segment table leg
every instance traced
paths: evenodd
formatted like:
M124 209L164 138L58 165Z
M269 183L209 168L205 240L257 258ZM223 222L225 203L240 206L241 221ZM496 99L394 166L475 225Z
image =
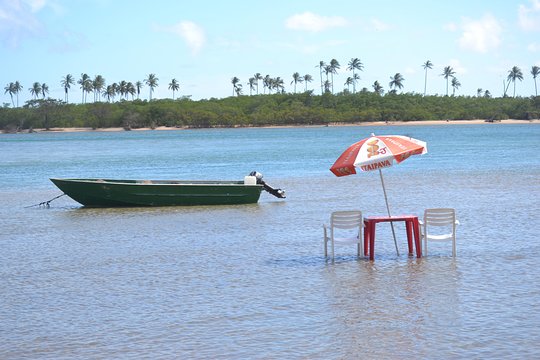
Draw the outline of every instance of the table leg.
M367 256L369 252L369 222L365 220L364 223L364 256Z
M370 255L370 260L374 260L374 255L375 235L375 231L376 223L375 221L371 221L370 224L370 235L369 240L370 246L370 250L369 257Z
M422 257L421 242L419 226L419 222L418 218L415 218L413 221L413 227L415 242L417 257L418 258Z
M407 236L408 246L408 252L409 256L412 256L413 254L413 235L412 237L413 230L412 232L413 221L407 220L405 221L406 227Z

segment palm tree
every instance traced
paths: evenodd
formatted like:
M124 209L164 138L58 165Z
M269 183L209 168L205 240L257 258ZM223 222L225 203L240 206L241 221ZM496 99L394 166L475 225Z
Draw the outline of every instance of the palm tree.
M324 72L326 76L326 80L325 83L327 83L331 84L331 82L329 78L329 74L331 74L332 70L332 69L331 65L327 64L324 68ZM325 86L325 92L329 92L331 88L331 86Z
M117 92L120 93L121 98L123 97L127 100L128 91L127 90L127 82L124 80L122 80L118 85Z
M263 80L263 85L267 87L265 88L268 88L268 94L271 94L274 87L274 79L267 75Z
M45 83L44 82L41 86L41 93L44 100L45 98L45 96L49 93L49 89L47 84Z
M100 75L96 75L93 81L92 82L92 89L94 96L94 102L99 101L99 95L102 91L105 86L105 79Z
M67 104L68 102L68 93L71 87L71 85L75 85L75 81L72 75L71 74L67 74L66 76L62 78L61 83L61 84L64 88L65 94L65 100Z
M484 97L487 98L491 98L491 94L489 90L485 90L484 93Z
M252 91L255 90L256 86L258 86L257 82L255 78L256 77L250 77L247 84L249 85L250 92L250 96L252 96Z
M378 81L375 81L372 86L374 90L374 92L378 94L378 95L382 95L384 91L383 88Z
M347 77L346 81L345 81L344 85L347 86L347 91L350 91L350 85L354 84L354 81L352 77ZM353 89L354 91L354 86Z
M339 63L336 59L332 59L330 63L330 67L331 71L330 70L331 75L332 89L332 93L334 93L334 82L333 75L336 74L337 74L337 70L340 68L340 64Z
M152 98L152 94L154 90L154 88L158 86L158 82L159 80L156 76L155 74L149 74L147 78L146 80L145 78L145 82L150 88L149 95L149 99L151 102Z
M452 97L453 96L455 95L455 91L462 85L456 77L453 77L452 80L451 85L453 89Z
M140 93L143 86L143 83L141 81L137 81L135 84L136 91L137 95L137 99L139 99Z
M353 74L353 93L357 92L356 91L355 87L356 81L360 79L358 75L358 78L356 77L355 70L363 71L363 65L359 58L353 58L349 61L348 65L347 70L352 70Z
M258 91L259 87L259 80L263 80L263 78L261 74L260 73L256 73L254 76L254 78L256 82L256 87L257 91L256 89L257 96L259 93Z
M86 98L88 94L94 91L93 89L93 85L92 80L89 79L85 84L84 83L83 89L85 93L85 101L86 103Z
M36 100L38 97L41 93L41 84L38 82L34 82L31 88L29 88L30 93L31 93Z
M402 89L403 87L403 81L405 80L403 76L399 73L397 73L392 77L390 77L391 81L390 80L389 86L391 89L394 88L394 92L398 89Z
M133 83L132 82L128 82L126 86L126 90L128 94L130 94L132 96L132 100L134 100L135 92L136 94L136 89Z
M324 91L325 93L329 93L331 89L331 82L328 80L327 79L324 83Z
M477 91L477 95L475 96L480 97L481 97L483 92L483 89L482 88L478 88Z
M8 93L10 95L13 107L15 107L14 99L13 98L13 94L15 94L15 90L14 88L15 84L12 82L9 83L9 84L5 86L4 91L5 89L5 94Z
M516 66L513 66L511 70L510 69L507 78L508 82L507 89L510 82L510 81L513 82L514 86L513 97L515 97L515 90L516 86L515 85L516 79L520 80L521 82L523 79L523 74L520 68ZM506 95L506 90L505 93Z
M285 91L284 80L279 77L278 77L274 79L274 86L277 92L279 92L284 93Z
M352 78L353 82L353 90L355 90L355 86L358 81L360 80L360 76L358 74L354 74Z
M235 92L237 96L238 96L242 95L243 89L243 87L241 83L240 83L236 85Z
M113 94L113 102L116 95L120 93L120 87L118 83L114 83L112 84Z
M18 80L14 84L14 91L16 95L17 101L17 107L19 107L19 98L18 94L23 90L23 87Z
M307 93L307 85L308 83L313 81L313 77L309 74L305 74L303 77L305 84L305 90Z
M241 89L240 79L236 76L231 79L231 82L233 86L233 96L236 94L234 93L238 94L237 90L239 86Z
M113 101L116 94L115 85L117 84L111 84L113 85L108 85L104 91L103 92L103 97L106 97L108 102L111 102L112 99Z
M432 69L433 65L433 63L429 60L428 60L422 65L425 71L425 81L424 92L424 96L426 95L427 83L427 71L428 69Z
M449 84L448 79L452 77L453 79L455 72L451 66L447 66L443 69L443 73L440 75L443 76L446 80L446 96L448 96L448 86Z
M294 93L296 93L296 87L297 83L302 83L304 80L302 76L297 72L296 72L292 74L293 80L292 82L291 80L291 86L294 82Z
M535 96L538 96L537 87L536 79L540 73L540 67L535 65L536 66L532 66L531 71L531 75L532 73L535 84Z
M321 90L321 94L323 94L324 93L323 88L323 82L322 75L323 71L326 67L326 65L324 61L320 61L318 66L315 66L319 68L320 72L320 78Z
M90 77L86 73L82 73L84 74L81 74L81 78L76 82L79 84L82 91L82 103L85 103L85 94L86 92L89 88L88 84L90 83Z
M178 91L180 86L176 79L174 77L169 84L169 89L172 90L173 94L173 101L175 97L175 91Z
M266 88L270 89L269 90L269 94L271 91L271 87L272 81L271 77L267 74L263 79L263 93L266 93Z

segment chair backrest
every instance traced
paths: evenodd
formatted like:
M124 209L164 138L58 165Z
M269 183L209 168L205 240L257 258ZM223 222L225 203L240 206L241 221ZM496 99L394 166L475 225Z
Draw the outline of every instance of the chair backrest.
M349 229L358 227L362 225L363 221L362 212L360 211L336 211L331 214L331 227L336 228L345 229Z
M450 225L454 226L456 221L455 210L451 208L434 208L432 209L426 209L424 213L424 223L429 226L446 226Z

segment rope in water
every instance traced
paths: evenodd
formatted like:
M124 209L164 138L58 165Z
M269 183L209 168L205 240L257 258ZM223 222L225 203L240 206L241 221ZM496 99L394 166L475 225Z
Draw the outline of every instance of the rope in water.
M49 208L52 201L57 199L67 194L64 193L62 194L57 196L47 201L46 201L36 204L24 207L27 208L34 207L36 206Z

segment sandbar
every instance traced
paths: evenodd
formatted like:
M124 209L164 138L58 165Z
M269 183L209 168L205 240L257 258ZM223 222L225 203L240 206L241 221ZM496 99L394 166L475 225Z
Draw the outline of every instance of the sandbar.
M324 125L303 125L265 126L265 128L277 128L300 127L315 127L338 126L429 126L438 125L442 126L449 125L460 125L483 124L489 125L504 124L540 124L540 119L528 120L517 120L513 119L501 120L490 122L480 119L473 120L432 120L410 121L379 121L365 122L345 123L337 122ZM186 127L169 127L162 126L154 128L139 128L128 130L120 127L102 128L97 129L82 127L73 127L42 129L34 129L30 132L87 132L91 131L100 132L129 131L145 131L186 130L192 128ZM23 132L28 132L28 130L24 130Z

